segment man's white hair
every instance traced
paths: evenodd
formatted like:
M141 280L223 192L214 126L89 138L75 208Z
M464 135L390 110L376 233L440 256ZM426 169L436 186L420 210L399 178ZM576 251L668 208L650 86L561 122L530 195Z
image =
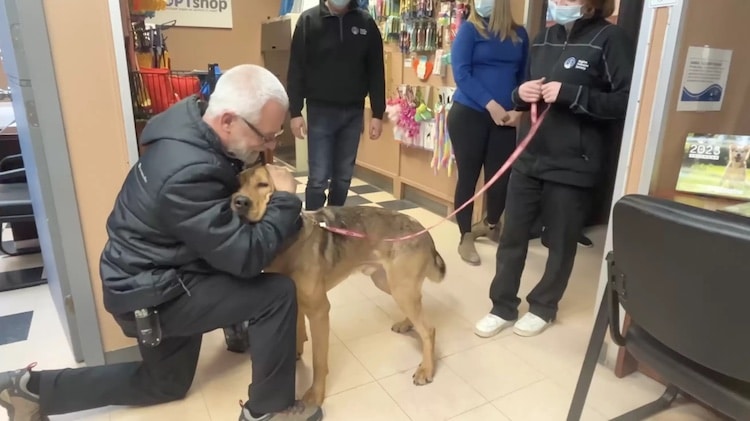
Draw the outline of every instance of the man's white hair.
M218 116L224 113L231 113L236 114L246 119L253 124L259 123L261 111L264 105L270 101L276 101L285 108L289 106L288 94L280 81L272 72L258 65L242 64L231 68L222 74L218 80L214 90L210 97L206 112L207 116Z

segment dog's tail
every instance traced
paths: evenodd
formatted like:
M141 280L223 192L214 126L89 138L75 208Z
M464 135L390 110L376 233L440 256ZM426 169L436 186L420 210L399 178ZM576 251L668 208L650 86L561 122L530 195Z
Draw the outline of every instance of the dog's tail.
M432 256L433 258L431 262L429 262L426 275L428 279L434 282L438 283L444 280L446 273L446 265L444 260L437 250L433 243L432 252Z

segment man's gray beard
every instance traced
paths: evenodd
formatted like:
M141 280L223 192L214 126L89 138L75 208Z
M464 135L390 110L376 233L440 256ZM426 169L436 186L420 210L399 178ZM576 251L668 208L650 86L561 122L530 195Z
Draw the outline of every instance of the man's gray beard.
M252 164L256 162L261 152L255 151L241 151L229 149L228 151L231 156L242 161L246 164Z
M251 164L255 163L258 159L260 152L256 151L251 151L246 154L244 158L240 159L246 164Z

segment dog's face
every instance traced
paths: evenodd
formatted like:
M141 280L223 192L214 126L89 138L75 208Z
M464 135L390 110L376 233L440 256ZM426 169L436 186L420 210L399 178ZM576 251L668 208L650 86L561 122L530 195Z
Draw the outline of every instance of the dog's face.
M737 145L732 145L730 148L730 159L734 162L739 164L746 162L750 153L750 147L741 147Z
M239 174L240 188L232 197L231 204L233 211L248 221L252 223L260 221L265 213L272 194L275 190L272 179L267 169L264 165L257 165L244 170Z

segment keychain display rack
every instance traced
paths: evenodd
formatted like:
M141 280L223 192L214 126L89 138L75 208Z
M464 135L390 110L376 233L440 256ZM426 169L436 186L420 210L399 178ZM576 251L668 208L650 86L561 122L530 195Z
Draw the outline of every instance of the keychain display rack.
M381 24L381 31L386 42L397 42L402 53L433 53L444 46L444 38L447 34L451 42L454 38L458 27L464 19L467 8L464 2L451 1L419 0L378 0L369 4L370 12Z
M454 166L454 158L447 127L447 114L450 109L455 88L449 87L434 88L430 86L421 86L401 85L398 89L398 95L388 101L387 110L388 118L393 124L393 133L394 139L406 146L417 148L432 152L432 157L430 164L434 174L443 169L447 169L448 175L452 175Z
M404 64L403 68L404 76L397 83L397 89L390 89L387 107L387 115L392 124L393 138L405 146L431 152L432 156L428 157L433 175L446 168L449 176L453 174L454 159L446 124L455 84L449 76L450 46L460 25L465 21L469 10L466 2L456 1L412 0L377 0L370 3L370 12L380 23L385 44L398 47ZM439 77L436 82L433 75Z
M387 104L382 139L371 140L365 135L360 143L357 165L363 170L362 177L374 172L372 180L382 180L383 176L393 182L392 193L399 198L421 198L450 210L453 201L456 179L452 150L446 124L455 86L450 65L450 47L459 27L466 20L467 1L415 0L369 0L369 11L378 21L384 42L384 56L386 76ZM483 205L481 198L475 207L479 219Z

